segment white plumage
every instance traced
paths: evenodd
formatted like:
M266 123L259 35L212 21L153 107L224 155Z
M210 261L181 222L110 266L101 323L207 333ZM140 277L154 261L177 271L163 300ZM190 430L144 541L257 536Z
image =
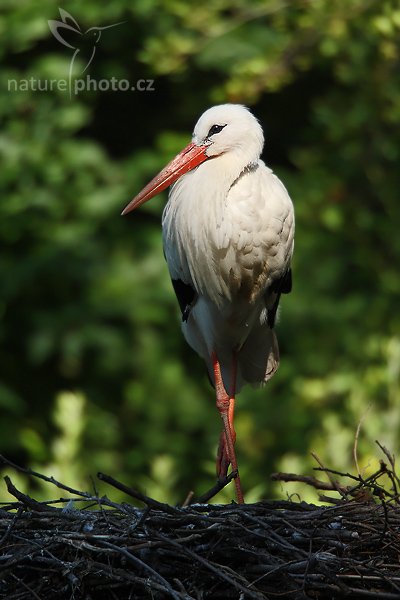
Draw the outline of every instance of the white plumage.
M260 159L264 141L261 126L248 109L241 105L225 104L210 108L200 118L195 127L191 143L126 207L124 214L135 208L175 181L162 217L164 249L168 266L183 313L182 329L186 340L205 361L211 378L216 380L217 402L222 388L231 401L244 382L263 383L271 377L279 363L278 345L273 327L280 294L291 290L290 263L293 251L294 215L292 203L283 184ZM221 438L219 457L219 476L225 475L230 461L234 467L228 441ZM224 434L234 439L233 412ZM218 386L218 367L221 371L223 386Z

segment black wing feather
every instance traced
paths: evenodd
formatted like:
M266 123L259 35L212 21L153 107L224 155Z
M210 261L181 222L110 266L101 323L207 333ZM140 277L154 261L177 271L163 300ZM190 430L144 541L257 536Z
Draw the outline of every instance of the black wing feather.
M290 267L287 272L280 278L274 281L268 289L267 294L271 292L277 294L275 301L272 307L268 308L267 319L267 323L271 329L275 326L276 315L280 299L281 294L283 293L287 294L291 292L292 288L292 273Z
M185 283L179 279L171 279L172 283L182 314L182 321L187 321L191 309L196 298L196 291L190 285Z

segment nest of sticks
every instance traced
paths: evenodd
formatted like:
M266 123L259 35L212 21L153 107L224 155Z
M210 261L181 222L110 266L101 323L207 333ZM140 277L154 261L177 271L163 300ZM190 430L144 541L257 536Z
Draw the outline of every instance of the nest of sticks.
M45 481L73 496L41 503L18 490L9 476L5 477L6 487L16 501L0 504L0 597L11 600L114 599L170 599L178 600L229 599L303 599L369 598L379 600L400 599L400 481L395 472L394 458L381 446L385 456L378 471L368 478L337 472L318 466L327 480L281 473L274 475L274 479L303 481L324 492L335 492L335 496L323 496L330 505L317 506L297 501L267 501L246 505L214 505L201 501L176 507L158 502L104 474L97 475L112 488L118 488L144 507L139 508L130 502L116 503L108 498L73 489L45 475L20 468L1 457L3 464Z

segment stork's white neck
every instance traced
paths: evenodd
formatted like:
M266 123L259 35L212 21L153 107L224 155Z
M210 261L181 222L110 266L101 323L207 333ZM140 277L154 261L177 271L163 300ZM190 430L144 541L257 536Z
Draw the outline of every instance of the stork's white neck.
M257 162L249 163L247 157L238 152L234 154L224 154L209 159L190 172L183 176L172 186L169 198L170 202L175 203L184 203L193 210L196 206L200 205L204 213L213 213L224 206L228 192L231 187L247 167Z
M163 213L163 228L164 244L168 253L172 252L176 254L174 261L168 260L169 264L174 263L183 271L177 273L178 278L186 277L187 282L191 279L199 290L204 288L207 272L213 262L213 251L224 246L226 209L229 198L229 191L249 165L244 162L243 157L239 153L233 157L226 154L207 160L192 171L181 177L171 189L168 202ZM200 279L204 273L205 278Z

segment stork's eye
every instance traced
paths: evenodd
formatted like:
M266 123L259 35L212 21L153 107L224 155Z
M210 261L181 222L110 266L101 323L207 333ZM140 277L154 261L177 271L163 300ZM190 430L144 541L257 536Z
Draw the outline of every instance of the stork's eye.
M226 125L227 124L223 125L214 124L210 129L208 133L207 138L211 137L213 135L218 133L222 131L222 130Z

